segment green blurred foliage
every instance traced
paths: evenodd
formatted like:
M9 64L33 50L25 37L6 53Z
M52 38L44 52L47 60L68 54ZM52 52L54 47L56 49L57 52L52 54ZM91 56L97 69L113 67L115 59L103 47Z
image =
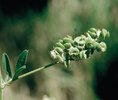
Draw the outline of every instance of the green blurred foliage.
M49 53L51 49L52 51L53 46L57 40L62 38L67 35L77 36L87 31L90 27L101 28L106 28L111 34L110 38L106 40L108 47L107 52L103 53L97 53L90 59L78 62L74 62L70 65L72 66L71 71L65 70L61 64L55 66L55 67L47 69L39 73L37 73L26 78L20 80L13 84L11 89L14 90L12 96L15 97L10 100L12 100L21 96L25 98L24 100L30 100L22 94L26 94L31 97L32 96L37 100L41 99L44 95L48 95L49 97L56 98L53 100L102 100L110 100L116 97L114 90L109 90L106 94L101 92L103 88L102 86L105 82L101 81L108 75L112 77L110 78L113 79L117 76L116 71L114 71L118 68L114 67L117 61L118 55L117 50L118 52L118 38L117 40L118 34L118 1L116 0L75 0L49 0L47 5L46 5L41 12L36 11L32 10L32 7L26 10L24 14L17 14L15 13L11 15L7 15L0 9L0 54L2 55L3 52L7 52L11 59L11 65L14 65L14 62L16 62L17 56L21 51L25 49L29 49L29 54L26 72L46 64L50 63L52 59L51 60ZM115 73L116 75L109 75L109 68L113 67L111 74ZM19 94L19 96L14 96L13 94ZM113 81L108 78L108 82ZM109 97L106 97L108 92ZM106 91L108 91L106 85ZM115 89L118 89L117 85ZM117 77L115 80L118 81ZM108 86L114 84L109 84Z

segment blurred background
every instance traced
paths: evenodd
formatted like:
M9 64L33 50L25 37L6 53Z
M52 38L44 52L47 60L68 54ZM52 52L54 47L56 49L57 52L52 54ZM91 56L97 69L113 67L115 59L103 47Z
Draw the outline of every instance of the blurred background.
M71 70L66 70L62 64L55 65L55 66L37 73L25 78L19 80L8 86L5 90L4 100L65 100L118 100L118 72L117 74L118 66L118 52L117 54L118 48L118 0L58 0L0 0L0 61L1 62L2 53L5 52L10 56L11 65L14 66L20 52L25 49L29 50L28 62L27 63L27 68L24 73L52 62L49 53L56 41L68 35L72 35L77 36L87 31L90 27L101 28L99 29L105 28L109 31L111 35L109 39L106 40L108 47L107 51L104 53L95 53L91 59L84 60L77 62L71 62ZM14 67L11 68L14 70Z

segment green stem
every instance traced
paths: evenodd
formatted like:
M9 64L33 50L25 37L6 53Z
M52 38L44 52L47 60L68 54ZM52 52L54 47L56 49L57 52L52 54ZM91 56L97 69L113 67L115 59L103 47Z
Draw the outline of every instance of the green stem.
M3 100L3 90L0 86L0 100Z
M20 79L30 75L37 72L49 67L53 66L54 65L60 63L58 62L54 62L52 63L47 65L36 69L32 71L31 71L19 76L18 79Z

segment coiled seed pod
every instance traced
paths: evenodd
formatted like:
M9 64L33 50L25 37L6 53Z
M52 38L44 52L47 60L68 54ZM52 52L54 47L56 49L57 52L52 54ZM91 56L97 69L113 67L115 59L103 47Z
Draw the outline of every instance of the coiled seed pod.
M80 51L79 55L80 59L86 59L87 58L86 51L87 50L82 50L84 51Z
M105 52L107 48L106 43L102 42L100 43L96 43L96 49L99 53L99 51L104 52Z
M100 44L101 48L101 51L104 52L106 51L107 47L105 42L101 42Z
M60 39L59 41L62 45L63 44L63 40Z
M97 37L97 36L96 32L93 32L89 31L85 34L88 34L92 37L90 38L96 39Z
M107 47L105 42L102 42L102 40L103 40L107 37L109 37L109 33L108 31L104 29L100 30L98 30L94 28L90 28L86 34L86 35L77 36L77 37L73 39L71 36L68 36L64 38L59 40L56 44L54 48L51 52L51 57L55 60L59 62L64 63L64 65L68 68L70 65L70 61L73 60L78 60L83 59L90 58L92 54L93 54L95 50L99 52L99 51L104 52L105 52Z
M75 47L71 47L69 50L69 55L71 56L72 55L76 55L74 56L79 55L79 50Z
M94 28L90 28L89 31L96 33L97 31L98 30Z
M62 54L63 53L63 49L59 47L55 47L54 49L60 54Z
M73 41L70 37L66 37L63 39L63 43L72 43Z
M51 57L54 59L56 59L57 54L56 54L55 50L52 50L50 53Z
M94 39L93 39L89 37L86 39L86 45L85 45L87 49L91 49L95 48L94 42L95 43Z
M60 47L61 49L65 49L64 45L62 43L58 42L57 44L56 42L56 47Z
M105 39L105 38L110 36L109 32L105 29L102 29L100 36L101 38Z
M61 63L65 62L64 61L64 59L59 55L57 55L56 58L57 61Z
M67 50L68 49L72 46L71 43L65 43L64 46Z

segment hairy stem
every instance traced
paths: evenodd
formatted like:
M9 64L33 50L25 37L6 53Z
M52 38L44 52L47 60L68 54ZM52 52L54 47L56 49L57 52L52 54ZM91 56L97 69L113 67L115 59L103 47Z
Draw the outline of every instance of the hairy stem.
M20 79L30 75L35 73L44 69L52 66L59 63L60 62L54 62L52 63L47 65L36 69L32 71L31 71L19 76L18 79Z

